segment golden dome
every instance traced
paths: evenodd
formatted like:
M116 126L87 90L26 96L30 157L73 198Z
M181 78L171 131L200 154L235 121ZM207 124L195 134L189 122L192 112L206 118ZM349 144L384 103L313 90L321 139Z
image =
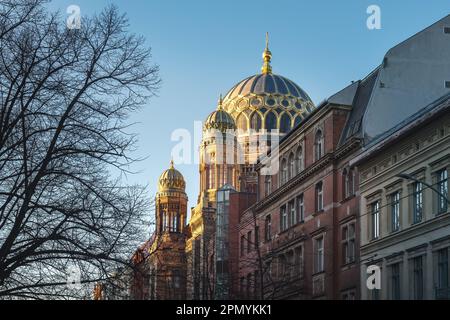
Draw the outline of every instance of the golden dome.
M205 130L216 129L224 132L227 130L235 130L236 128L235 122L231 115L223 109L222 104L222 95L219 100L218 108L208 116L205 122L204 127Z
M229 90L223 101L223 109L233 117L238 129L246 130L250 128L256 130L265 129L269 130L278 129L284 134L300 123L315 107L312 101L306 92L294 82L280 75L273 74L271 64L272 54L269 49L268 42L268 38L266 35L266 46L263 53L263 65L260 73L249 77L241 81Z
M170 168L164 171L161 175L159 179L158 186L158 192L174 191L178 191L185 192L185 181L183 175L179 171L174 168L173 159L170 164Z

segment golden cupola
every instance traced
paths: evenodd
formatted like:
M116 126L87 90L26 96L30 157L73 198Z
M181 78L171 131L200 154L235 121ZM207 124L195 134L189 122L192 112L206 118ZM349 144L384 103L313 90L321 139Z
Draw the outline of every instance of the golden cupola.
M165 170L161 175L158 182L158 193L165 192L185 192L185 186L186 184L183 175L179 171L174 168L174 164L172 159L169 169Z
M217 109L208 116L204 124L204 129L207 130L215 129L224 132L228 130L235 130L236 128L235 122L232 116L228 112L223 109L223 100L221 95L220 97Z
M261 73L253 75L241 81L231 88L225 96L223 100L223 109L235 119L237 129L246 131L250 129L258 131L262 129L269 130L278 129L283 135L296 126L315 108L314 104L307 93L299 86L294 82L280 75L273 73L271 62L272 58L272 54L269 48L269 43L268 34L266 34L266 44L262 55L263 61Z

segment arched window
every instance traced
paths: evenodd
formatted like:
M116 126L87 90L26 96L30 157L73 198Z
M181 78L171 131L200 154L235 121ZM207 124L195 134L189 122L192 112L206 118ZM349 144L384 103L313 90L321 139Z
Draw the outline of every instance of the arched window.
M304 168L304 165L303 150L301 146L297 148L296 155L296 170L297 174L301 172Z
M260 115L256 112L254 112L251 117L251 121L250 128L259 131L261 128L261 119Z
M169 214L165 211L163 211L162 218L163 218L162 221L163 231L169 231Z
M273 130L277 128L277 119L276 115L272 112L270 112L266 115L265 120L265 128L268 132L269 131Z
M279 129L281 133L287 133L291 128L291 120L290 116L286 113L283 113L280 119L280 129Z
M242 113L238 116L236 124L238 129L245 131L249 130L248 129L248 120L244 113Z
M294 121L294 127L297 127L300 123L302 120L302 119L301 115L297 115L297 116Z
M294 177L295 175L295 162L294 153L292 153L289 155L288 166L288 178L290 179Z
M281 184L282 184L286 183L287 179L287 170L288 172L287 165L287 160L285 159L283 159L281 163Z
M179 213L174 213L176 212L172 213L172 222L171 231L174 232L180 232L180 217Z
M319 160L323 155L323 145L324 143L323 138L323 134L321 130L317 130L315 137L315 160Z

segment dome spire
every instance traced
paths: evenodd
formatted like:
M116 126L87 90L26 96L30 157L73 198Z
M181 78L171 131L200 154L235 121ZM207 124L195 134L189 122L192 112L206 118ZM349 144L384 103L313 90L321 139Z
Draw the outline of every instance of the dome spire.
M217 111L218 110L223 110L223 106L222 108L223 102L223 98L221 93L219 98L218 105Z
M173 158L171 158L170 165L170 169L174 169L174 163Z
M262 73L265 74L271 74L272 72L272 68L270 64L272 56L272 55L269 49L269 35L267 31L266 33L266 44L265 49L263 53L263 61L264 61L262 69Z

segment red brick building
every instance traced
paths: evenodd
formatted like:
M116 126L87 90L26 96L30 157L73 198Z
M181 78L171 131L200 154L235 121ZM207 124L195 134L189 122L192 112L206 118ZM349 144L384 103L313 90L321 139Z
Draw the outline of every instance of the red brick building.
M269 158L262 159L259 167L258 202L242 214L239 225L240 251L239 264L240 292L242 298L291 299L356 299L360 296L359 289L358 241L359 237L357 215L359 207L357 172L349 169L349 161L362 144L361 119L376 77L377 70L362 80L352 84L325 101L286 136L281 141L279 147ZM275 175L263 175L262 171L268 159L274 163L276 157L279 161L279 169Z

